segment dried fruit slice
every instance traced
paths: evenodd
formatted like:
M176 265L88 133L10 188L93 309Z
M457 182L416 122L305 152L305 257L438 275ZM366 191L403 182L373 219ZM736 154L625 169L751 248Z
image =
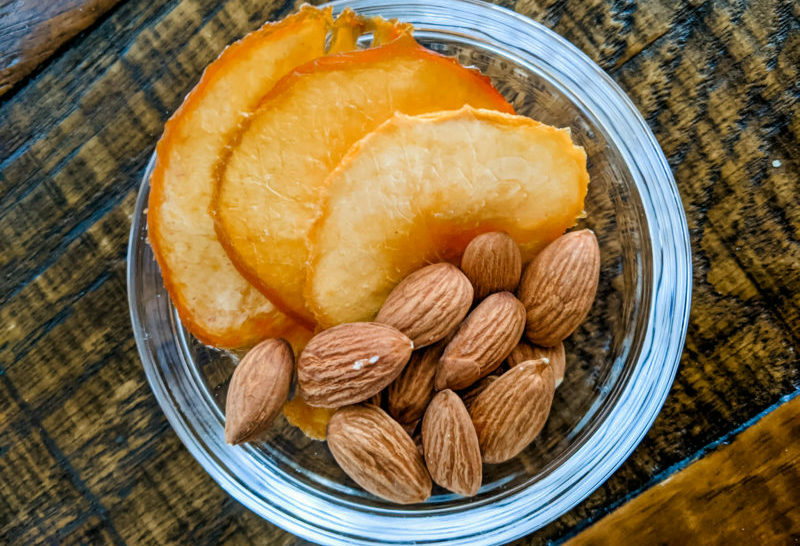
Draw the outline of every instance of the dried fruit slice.
M511 112L512 108L481 74L461 66L455 61L424 49L409 36L405 35L389 44L376 48L320 58L296 70L276 85L255 112L246 128L233 140L229 155L221 157L217 192L212 207L220 240L241 272L282 310L310 327L314 320L303 299L303 288L306 272L308 231L319 211L320 192L324 181L351 145L390 117L396 111L414 114L458 108L465 104ZM350 214L362 214L357 206Z
M283 413L288 422L292 425L298 428L308 437L315 440L325 440L327 426L332 416L338 408L322 408L310 406L303 400L301 396L297 395L283 406Z
M347 10L333 23L330 10L304 7L300 12L274 24L268 24L227 48L205 71L200 81L166 125L157 147L157 158L151 181L148 220L149 238L167 289L186 327L204 343L230 348L251 345L268 336L281 336L293 341L301 341L308 334L279 311L239 274L218 242L208 210L213 192L213 168L230 132L238 125L280 78L297 66L325 54L325 43L330 33L330 50L341 51L354 48L358 34L372 26L389 35L392 25L382 21L364 21ZM395 26L398 31L407 28L403 24Z
M408 274L429 262L456 261L473 236L488 231L506 231L519 245L525 261L571 226L582 211L589 179L584 150L572 143L569 130L553 128L525 117L465 107L459 111L416 116L397 115L353 146L326 182L327 195L322 212L311 233L306 299L321 326L372 319L394 286Z

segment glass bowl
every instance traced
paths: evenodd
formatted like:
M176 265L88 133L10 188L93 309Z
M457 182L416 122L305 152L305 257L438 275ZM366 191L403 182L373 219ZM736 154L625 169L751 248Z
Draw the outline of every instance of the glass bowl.
M511 541L552 521L585 498L621 465L651 426L669 390L679 362L688 320L691 289L690 244L681 202L667 162L647 125L621 89L596 65L572 45L543 26L503 8L469 0L354 0L333 3L335 12L348 5L360 13L413 22L419 42L487 74L520 114L572 130L573 138L586 149L591 180L582 227L594 229L603 255L597 300L586 322L567 341L567 378L557 391L548 423L539 438L516 459L500 465L484 465L484 484L476 497L465 499L436 488L427 503L400 507L365 494L337 468L324 442L314 442L280 418L264 443L234 447L223 442L225 389L237 356L201 345L183 328L163 286L159 271L146 238L146 210L152 161L145 174L133 218L128 254L129 303L135 337L148 380L170 423L193 456L226 491L252 511L296 535L320 543L347 544L375 543L490 544Z

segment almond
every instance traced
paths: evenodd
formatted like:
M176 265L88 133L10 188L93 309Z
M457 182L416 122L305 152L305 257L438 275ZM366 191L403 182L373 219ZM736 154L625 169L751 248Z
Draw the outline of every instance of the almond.
M501 376L491 374L484 377L460 393L461 398L464 403L465 407L469 410L479 394L500 377Z
M554 377L552 367L542 359L520 363L491 384L477 396L470 408L470 416L475 427L484 463L500 463L515 457L540 433L548 417L554 394Z
M256 440L267 430L287 399L292 379L294 367L294 356L290 345L284 339L268 339L253 347L236 366L227 391L226 407L225 438L227 443L236 444Z
M437 342L454 330L467 314L473 299L473 288L468 278L454 265L447 263L439 263L424 267L408 276L393 289L378 313L375 321L393 326L408 336L418 348Z
M477 435L469 414L462 401L451 389L438 392L427 408L422 423L422 432L423 450L426 464L432 478L435 483L455 493L465 496L474 496L480 487L482 479L482 468L481 455Z
M409 362L398 377L387 389L387 406L390 414L400 423L409 423L422 417L428 404L434 395L434 380L437 364L445 348L445 343L443 341L436 344L414 352Z
M298 384L301 395L309 405L320 407L339 407L364 401L377 394L398 376L408 361L413 349L413 344L409 338L391 326L375 323L348 323L325 330L313 337L305 347L298 360Z
M503 291L515 291L520 280L522 265L520 249L514 241L506 232L490 232L475 237L467 246L461 259L461 268L472 284L475 294L475 299L480 300L492 293Z
M368 492L387 500L403 504L422 502L430 496L432 483L428 472L414 442L398 423L382 410L374 405L359 405L343 408L336 412L329 423L327 435L328 445L336 461L345 473Z
M539 253L526 268L519 286L518 294L526 309L527 315L526 337L532 342L538 345L549 347L555 346L573 332L586 317L593 303L599 279L600 258L599 247L594 233L589 230L580 230L561 236Z
M519 341L525 326L525 310L521 302L508 292L501 292L487 296L468 316L446 348L437 366L435 386L438 391L447 388L456 390L464 389L499 366Z
M563 382L566 362L565 351L563 343L559 343L554 347L542 347L529 344L522 340L512 351L506 360L511 368L522 362L530 360L547 359L553 368L556 389Z

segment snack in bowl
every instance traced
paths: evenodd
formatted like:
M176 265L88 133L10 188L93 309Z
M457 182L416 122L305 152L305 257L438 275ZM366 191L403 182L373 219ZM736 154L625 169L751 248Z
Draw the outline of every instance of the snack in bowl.
M287 420L315 439L326 439L334 460L357 484L378 497L400 504L423 502L435 484L461 496L473 496L480 490L484 464L498 464L518 456L542 431L566 363L563 341L581 324L592 305L599 277L599 251L595 235L586 229L563 234L581 217L589 180L584 150L573 143L570 133L515 114L485 76L416 45L409 24L357 17L347 10L334 22L329 11L306 8L250 41L253 54L266 63L264 73L232 54L215 62L164 131L151 198L151 235L167 287L186 327L202 341L220 347L254 346L238 364L227 391L226 440L234 444L262 439L282 408ZM355 50L363 32L375 35L370 48ZM198 148L191 147L190 131L199 131ZM295 372L297 379L294 399L288 400ZM234 96L223 106L226 90Z

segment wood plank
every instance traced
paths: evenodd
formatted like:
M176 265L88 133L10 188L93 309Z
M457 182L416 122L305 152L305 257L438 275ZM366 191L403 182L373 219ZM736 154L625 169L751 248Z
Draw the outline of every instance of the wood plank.
M800 173L800 4L778 0L732 3L718 2L702 6L661 40L614 74L651 125L673 168L696 241L706 229L714 229L770 305L776 308L787 329L792 332L794 344L800 343L800 201L797 196Z
M14 305L0 307L0 322L3 334L0 346L0 362L5 362L6 371L14 370L15 364L26 361L26 355L45 335L71 315L74 303L94 292L113 276L122 283L126 261L126 240L129 229L129 220L136 194L131 191L121 204L84 232L67 247L67 251L49 268L28 285L16 296ZM109 323L103 313L97 313L96 322L83 325L84 329L73 333L68 340L84 350L113 347L121 341L113 328L128 329L129 318L122 314ZM58 366L46 374L58 386L60 374L71 372L81 373L83 367L78 365ZM36 381L25 389L26 396L40 392L50 381ZM58 361L71 362L62 355L56 357ZM114 302L114 307L120 307L124 301ZM54 347L61 346L66 340L61 339ZM48 392L48 397L58 393ZM69 356L79 357L77 353Z
M517 0L512 9L549 27L574 44L606 70L611 70L620 66L667 32L679 21L701 4L706 0L684 0L669 2L654 1L636 2L622 2L603 0L572 1L566 0Z
M61 533L58 538L58 542L61 546L84 545L90 544L92 545L121 544L120 537L110 527L108 522L96 516L90 516L79 526L66 532Z
M76 477L71 469L65 468L63 456L57 449L37 418L32 416L19 405L19 394L5 376L0 376L0 397L4 402L0 406L0 489L0 537L3 543L33 544L47 541L57 542L85 524L89 517L100 520L91 498L76 486Z
M14 84L22 79L48 58L67 41L83 30L92 25L95 21L116 4L120 0L51 0L45 3L38 0L12 0L0 4L0 96L10 90Z
M703 537L704 544L771 544L788 543L800 536L800 397L797 397L767 415L736 437L730 445L725 445L636 498L567 542L571 546L633 543L644 544L686 544Z

